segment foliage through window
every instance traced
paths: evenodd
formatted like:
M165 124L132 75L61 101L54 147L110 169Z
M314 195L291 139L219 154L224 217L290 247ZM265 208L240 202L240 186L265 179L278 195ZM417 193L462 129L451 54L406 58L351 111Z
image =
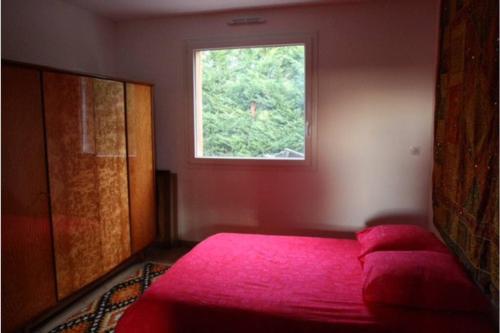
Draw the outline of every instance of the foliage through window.
M305 45L286 45L284 46L271 46L200 50L196 51L195 72L196 87L195 92L195 157L202 158L265 159L293 159L304 160L306 151L306 101Z

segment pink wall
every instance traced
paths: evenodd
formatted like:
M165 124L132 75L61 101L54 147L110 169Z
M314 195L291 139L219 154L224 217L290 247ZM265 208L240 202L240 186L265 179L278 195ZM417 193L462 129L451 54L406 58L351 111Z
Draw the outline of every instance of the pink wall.
M438 0L378 0L305 8L271 9L126 22L118 24L118 69L120 75L155 82L157 167L177 171L179 179L179 223L180 239L199 240L215 232L227 230L294 234L299 233L326 235L333 231L355 231L379 218L393 221L403 215L426 225L430 214L434 92L436 63ZM190 109L186 106L185 83L186 77L184 48L186 39L277 33L288 32L318 32L318 143L317 168L313 170L259 169L187 165L185 119ZM225 25L229 19L242 14L259 14L268 21L263 25L232 27ZM420 155L410 154L410 146L419 146Z
M58 0L1 0L2 12L1 16L2 38L2 58L72 70L111 75L115 73L115 25L112 21L98 16L90 12Z

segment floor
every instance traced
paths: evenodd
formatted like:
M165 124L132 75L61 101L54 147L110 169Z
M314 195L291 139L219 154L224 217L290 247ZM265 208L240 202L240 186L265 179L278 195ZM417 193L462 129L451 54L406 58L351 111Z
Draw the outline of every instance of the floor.
M75 313L93 300L100 296L116 284L122 281L132 274L146 262L153 262L171 265L182 256L188 252L192 247L184 246L171 249L166 249L158 247L153 247L146 252L144 261L139 262L129 267L113 277L65 309L56 316L32 332L39 333L46 333L57 326L63 323Z

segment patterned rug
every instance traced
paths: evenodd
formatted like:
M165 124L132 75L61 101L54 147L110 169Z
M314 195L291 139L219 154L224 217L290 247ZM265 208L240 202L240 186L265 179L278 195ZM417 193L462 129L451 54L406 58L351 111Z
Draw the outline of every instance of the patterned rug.
M155 280L167 270L169 266L149 262L139 269L132 275L124 281L115 285L100 297L89 304L69 318L66 322L52 329L49 333L112 333L119 319L123 313L132 303L136 301L139 297L151 284Z

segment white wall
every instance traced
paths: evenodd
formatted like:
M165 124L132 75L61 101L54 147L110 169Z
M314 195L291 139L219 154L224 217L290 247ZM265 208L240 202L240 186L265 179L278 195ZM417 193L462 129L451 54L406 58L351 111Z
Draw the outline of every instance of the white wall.
M115 74L115 24L111 21L79 8L65 3L59 0L1 0L2 11L1 15L2 39L2 58L60 68L64 69L111 75Z
M181 239L198 240L214 232L227 230L259 232L316 234L325 235L334 230L354 231L378 218L390 222L404 216L426 225L430 215L433 121L435 74L436 65L438 0L378 0L326 6L257 10L116 23L58 0L2 0L2 58L34 63L68 69L127 77L155 83L157 159L158 168L171 170L179 174L179 227ZM290 32L318 32L318 142L317 167L313 170L292 171L281 169L251 169L188 166L187 161L186 114L192 111L186 107L184 53L185 40L191 39ZM233 27L226 26L228 19L245 14L260 14L268 21L264 25ZM410 154L409 146L420 146L421 154L416 156Z
M379 219L390 222L406 216L413 222L427 224L430 213L434 94L436 65L438 0L377 0L371 1L305 8L271 9L126 22L118 24L118 70L120 75L155 83L157 168L177 171L179 179L179 223L180 239L199 240L210 234L223 230L281 233L329 234L331 230L355 231ZM187 164L185 118L191 110L186 106L185 83L186 78L184 48L186 39L293 32L318 32L319 49L318 64L318 143L317 166L316 170L292 171L281 169L242 169L210 166L194 167ZM268 21L264 25L230 27L225 24L232 17L245 14L259 14ZM420 146L420 155L410 155L410 146Z

